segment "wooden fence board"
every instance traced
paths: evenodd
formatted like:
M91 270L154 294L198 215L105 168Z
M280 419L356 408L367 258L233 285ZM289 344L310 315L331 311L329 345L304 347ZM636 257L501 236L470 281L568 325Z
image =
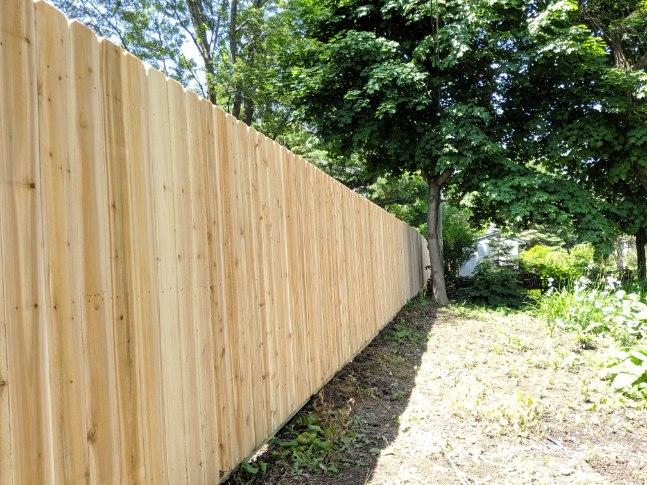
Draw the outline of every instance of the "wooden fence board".
M113 321L116 363L116 389L118 404L118 416L121 447L121 480L131 483L143 478L145 468L143 446L143 429L140 409L143 404L139 379L139 364L140 356L137 348L135 311L134 306L135 295L131 275L133 264L133 227L137 222L132 219L128 167L129 163L127 139L126 112L124 97L127 85L123 50L105 40L101 44L102 65L101 70L105 104L106 156L108 171L112 287Z
M3 469L3 477L11 477L14 483L43 483L51 471L50 456L47 444L49 432L47 420L48 405L46 389L45 314L44 264L42 250L41 180L39 167L36 62L34 22L34 7L30 0L3 0L0 4L0 88L2 99L0 106L0 181L2 185L0 205L0 226L2 245L2 278L4 282L3 319L6 335L6 385L2 387L3 403L8 393L8 407L11 413L11 423L1 426L10 428L10 445L3 434L2 463L11 462L12 470L8 473Z
M80 160L74 156L69 144L75 125L72 121L71 105L72 81L70 35L67 19L51 5L39 1L35 5L37 37L37 76L40 89L38 97L42 194L46 281L45 306L49 384L53 480L65 482L84 476L88 467L87 440L83 432L86 422L83 355L82 315L81 260L82 248L80 231L81 213Z
M225 476L267 438L387 323L406 301L420 291L429 275L424 238L411 228L271 140L253 130L78 23L71 23L49 4L27 0L0 0L0 273L0 473L2 483L214 483Z
M117 483L119 478L119 450L114 350L111 277L110 266L108 198L103 118L103 98L100 75L100 48L96 37L91 30L75 21L70 27L72 71L70 77L73 86L70 98L71 111L70 156L78 164L76 177L81 187L78 204L81 211L80 227L82 272L82 310L83 322L81 329L83 340L85 368L86 433L79 433L87 438L88 452L88 475L91 483Z
M150 70L148 76L149 91L154 102L150 102L148 135L151 163L149 168L152 186L153 217L155 228L156 266L158 286L158 315L160 330L160 353L163 357L161 362L164 427L167 433L164 441L166 465L166 478L171 484L186 481L186 452L184 439L172 438L185 436L182 368L181 323L179 316L178 273L173 166L171 127L175 128L171 121L170 90L179 86L175 84L169 84L161 73Z

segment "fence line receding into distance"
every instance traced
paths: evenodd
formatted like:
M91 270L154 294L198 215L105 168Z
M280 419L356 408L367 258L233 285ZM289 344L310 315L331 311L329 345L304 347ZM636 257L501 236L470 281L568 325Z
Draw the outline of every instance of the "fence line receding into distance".
M78 23L70 23L54 6L29 0L0 0L0 311L0 480L2 484L79 483L216 483L270 435L388 322L407 300L419 292L425 279L426 244L417 232L276 143L228 115Z

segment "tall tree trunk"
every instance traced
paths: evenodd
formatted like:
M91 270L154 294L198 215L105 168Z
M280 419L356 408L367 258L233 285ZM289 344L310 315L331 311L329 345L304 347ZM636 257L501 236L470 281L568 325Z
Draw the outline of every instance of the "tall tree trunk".
M239 87L235 86L234 89L235 89L232 108L231 114L236 118L240 120L242 101L242 95Z
M209 99L213 104L217 104L217 93L215 87L216 68L213 57L214 54L207 29L207 14L205 11L206 6L204 2L200 0L188 0L187 5L194 31L193 39L195 43L199 53L202 57L206 74L206 89Z
M253 100L248 97L246 97L243 104L244 106L243 122L250 126L251 126L254 118L255 108Z
M641 165L638 161L636 164L636 173L645 193L647 194L647 165Z
M232 0L230 4L229 41L229 47L232 66L235 66L238 56L238 22L237 24L238 16L238 0ZM236 85L233 86L234 94L231 114L238 119L240 118L242 102L242 95L240 86L238 86L236 81Z
M647 279L646 247L647 243L647 229L642 229L637 232L636 237L637 262L638 278L641 279Z
M616 268L619 274L624 270L624 242L622 238L618 238L616 241Z
M445 306L449 304L446 288L442 252L442 241L438 230L439 226L441 194L442 187L451 173L447 172L438 177L425 176L429 188L427 214L428 236L428 248L430 257L432 293L436 303L441 306Z

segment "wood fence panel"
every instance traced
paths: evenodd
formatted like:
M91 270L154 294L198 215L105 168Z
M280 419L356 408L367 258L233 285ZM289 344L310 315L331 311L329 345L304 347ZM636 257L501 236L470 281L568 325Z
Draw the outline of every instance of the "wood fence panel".
M277 368L277 378L279 382L278 393L278 400L279 422L291 413L295 393L293 375L295 371L294 362L294 342L292 336L291 305L291 298L289 283L288 249L287 242L287 224L285 207L286 203L284 181L284 153L281 146L272 141L271 146L272 159L268 160L270 169L270 181L269 188L272 195L272 226L273 258L277 265L277 269L274 275L274 282L277 305L275 328L277 339Z
M218 306L220 313L213 323L218 342L216 361L217 399L218 405L219 457L221 469L228 469L235 465L236 455L240 447L235 425L236 408L237 404L236 384L238 380L237 359L235 318L235 301L230 297L235 289L226 283L233 278L234 260L231 235L233 228L231 213L231 177L229 173L231 166L228 160L229 147L227 141L227 122L225 114L218 107L213 110L215 133L214 141L215 165L213 171L217 206L213 207L215 224L214 231L214 275L217 280L217 292L214 296L214 302L220 302Z
M71 122L72 68L70 38L67 19L47 3L39 2L35 4L37 39L37 78L40 89L38 94L41 174L45 269L47 273L44 314L46 323L49 388L51 431L50 445L53 462L52 480L65 481L75 477L83 477L88 468L87 439L82 431L86 423L84 366L82 325L82 279L78 277L82 272L81 213L80 160L74 156L70 144L76 124Z
M54 6L29 0L0 0L0 269L2 276L0 299L0 473L2 483L216 483L265 440L371 339L428 280L426 240L416 231L271 140L251 129L77 22L70 23Z
M148 120L149 124L148 139L151 160L150 169L156 254L155 268L158 285L158 311L159 315L161 368L162 377L161 381L164 424L166 435L164 442L166 465L166 479L171 483L179 483L186 480L186 452L184 439L171 439L172 436L181 437L185 436L182 368L181 323L179 316L178 277L179 272L177 258L175 205L171 127L176 128L177 124L174 115L172 120L169 91L179 85L168 84L161 73L151 70L148 74L148 81L151 100Z
M124 99L126 76L123 50L105 40L101 44L102 65L101 70L105 104L106 156L108 175L110 214L110 233L114 340L115 344L116 389L118 404L118 420L120 439L121 480L131 483L141 479L145 466L143 454L143 429L140 409L143 404L139 379L139 364L140 356L137 350L134 304L134 289L132 284L130 270L133 265L132 242L132 226L138 222L132 221L128 167L129 163L125 121L126 110Z
M0 181L1 185L0 224L2 252L3 308L3 325L6 336L6 370L3 379L6 383L0 389L0 416L2 429L10 429L10 435L2 433L0 445L2 476L15 483L44 483L51 472L48 442L49 438L46 361L44 262L42 246L41 180L39 162L36 62L36 42L34 26L34 8L31 0L3 0L0 4L0 91L2 98L0 106ZM10 415L10 423L3 422ZM11 470L4 469L10 462Z

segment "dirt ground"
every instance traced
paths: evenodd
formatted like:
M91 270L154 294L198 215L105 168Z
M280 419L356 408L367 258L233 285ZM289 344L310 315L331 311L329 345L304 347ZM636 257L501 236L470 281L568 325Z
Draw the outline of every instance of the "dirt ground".
M647 484L647 407L617 395L601 377L601 357L605 351L603 342L595 349L584 350L573 334L556 332L549 336L546 325L525 313L510 314L456 307L436 312L427 301L418 300L408 305L353 362L346 366L254 459L231 477L229 483L387 484L480 483L596 484L600 483Z

